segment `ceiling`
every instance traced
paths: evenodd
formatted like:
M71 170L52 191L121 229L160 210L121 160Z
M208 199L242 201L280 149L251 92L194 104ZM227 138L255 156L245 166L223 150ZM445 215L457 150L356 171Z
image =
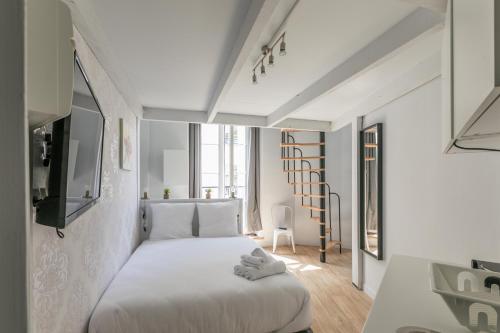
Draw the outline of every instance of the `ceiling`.
M255 45L254 56L250 57L228 94L221 107L221 112L264 115L268 115L331 70L346 60L356 52L413 11L416 7L397 0L371 0L367 1L359 0L310 1L305 0L300 2L290 17L286 27L287 56L281 57L276 57L276 65L268 70L268 75L264 78L258 77L259 84L253 85L251 79L251 71L261 46L267 44L268 40L261 40Z
M312 119L328 121L337 119L347 112L354 109L359 105L372 96L377 97L381 96L386 87L416 67L422 62L433 58L439 51L442 39L440 34L433 34L427 38L416 41L411 45L402 49L389 61L384 62L365 71L360 78L354 78L335 88L293 113L293 118L306 119Z
M190 0L79 0L93 9L94 19L101 29L107 44L108 53L113 55L126 75L137 94L138 100L142 105L175 109L206 110L215 85L250 4L250 0L212 0L208 1Z
M289 118L333 122L355 107L362 105L367 96L384 95L380 91L439 50L439 35L432 34L426 39L416 35L411 37L418 41L408 47L402 41L397 53L390 49L384 57L375 58L361 70L353 71L351 77L326 88L322 80L337 69L345 72L342 67L358 54L374 43L390 32L398 24L417 12L423 0L300 0L294 7L295 0L135 0L70 0L73 12L79 14L83 33L107 70L126 94L131 95L146 111L154 108L151 118L169 121L170 114L175 113L171 120L207 121L223 119L239 124L275 126L279 122ZM251 80L252 68L259 57L261 47L271 42L272 36L282 31L286 32L287 55L282 57L275 54L275 66L267 69L266 77L258 77L258 84L254 85ZM317 94L318 81L323 86ZM415 24L410 21L407 26L411 29ZM443 0L424 0L429 3ZM425 15L417 17L426 19Z

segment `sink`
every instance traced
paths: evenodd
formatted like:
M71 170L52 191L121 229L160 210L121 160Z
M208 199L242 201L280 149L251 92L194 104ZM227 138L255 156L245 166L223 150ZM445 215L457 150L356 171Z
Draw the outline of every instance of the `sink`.
M440 295L461 325L466 327L473 332L500 333L500 275L499 273L480 270L457 266L435 263L430 263L431 287L432 291Z

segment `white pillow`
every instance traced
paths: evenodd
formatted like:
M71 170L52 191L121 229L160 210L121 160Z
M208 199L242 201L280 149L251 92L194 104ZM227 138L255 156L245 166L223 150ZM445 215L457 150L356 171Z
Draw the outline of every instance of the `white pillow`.
M237 213L238 215L237 201L232 202L201 203L197 203L199 226L199 237L220 237L237 236L238 232Z
M192 225L195 207L195 203L160 203L160 204L151 204L152 222L152 227L150 235L150 240L156 240L180 238L193 238L192 229L193 231Z

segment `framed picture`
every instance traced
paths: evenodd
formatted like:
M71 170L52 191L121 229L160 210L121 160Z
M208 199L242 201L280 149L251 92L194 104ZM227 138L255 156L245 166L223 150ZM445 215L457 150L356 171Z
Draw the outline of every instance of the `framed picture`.
M132 140L130 134L130 129L128 124L124 118L120 118L119 122L120 130L120 169L131 171L133 163L133 145Z

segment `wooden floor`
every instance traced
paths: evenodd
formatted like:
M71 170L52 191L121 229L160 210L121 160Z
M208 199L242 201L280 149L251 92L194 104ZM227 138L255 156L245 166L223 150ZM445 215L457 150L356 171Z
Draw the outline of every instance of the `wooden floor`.
M315 333L357 333L361 332L372 302L367 295L353 287L351 281L351 252L344 251L340 255L338 249L327 251L327 263L319 263L318 247L297 246L295 256L289 247L281 247L277 249L276 254L278 258L285 261L289 270L296 275L311 293L314 319L312 328ZM269 247L267 250L272 251Z

